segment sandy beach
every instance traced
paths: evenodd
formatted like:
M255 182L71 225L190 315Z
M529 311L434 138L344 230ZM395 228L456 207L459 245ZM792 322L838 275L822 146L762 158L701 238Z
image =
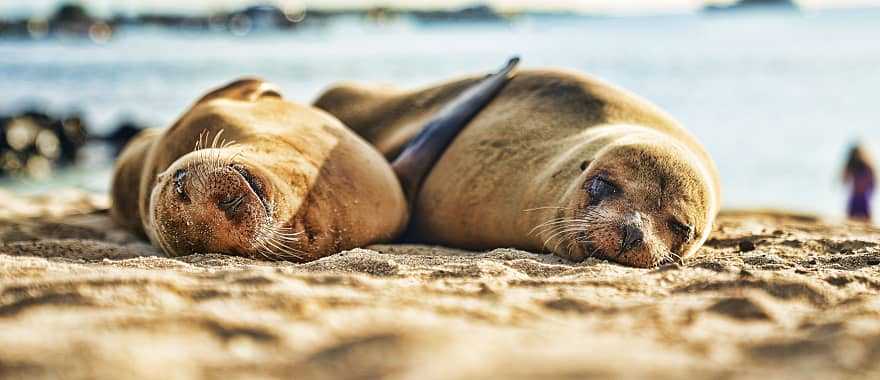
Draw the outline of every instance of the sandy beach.
M0 367L0 379L47 378L164 378L426 379L631 378L878 378L880 367L880 229L770 211L725 211L700 255L681 264L640 270L598 260L572 263L550 256L509 249L475 252L411 245L380 245L348 251L310 263L264 262L212 254L167 258L151 246L112 226L103 197L68 191L57 197L22 197L0 192Z

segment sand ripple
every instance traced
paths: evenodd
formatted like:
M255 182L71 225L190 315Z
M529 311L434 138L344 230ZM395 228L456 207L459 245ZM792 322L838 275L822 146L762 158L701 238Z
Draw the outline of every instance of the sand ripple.
M306 264L264 262L212 254L196 255L172 259L112 226L104 212L92 212L78 203L68 213L55 203L50 213L34 214L39 205L24 207L26 214L6 210L0 225L0 343L0 378L271 378L366 379L377 378L456 379L489 378L508 379L642 377L675 379L692 376L734 378L878 378L880 367L880 229L830 224L809 217L768 212L726 213L700 256L681 264L652 269L627 268L597 260L574 264L549 256L507 249L478 253L411 245L384 245L349 251Z

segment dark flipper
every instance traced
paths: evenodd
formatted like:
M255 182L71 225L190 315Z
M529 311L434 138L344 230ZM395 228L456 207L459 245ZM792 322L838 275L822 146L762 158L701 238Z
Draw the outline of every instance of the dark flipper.
M403 151L392 163L392 167L400 181L409 202L412 205L424 178L455 137L500 91L510 78L509 74L519 62L519 57L513 57L502 70L489 76L467 89L454 99L427 122L425 126L417 136L407 144Z

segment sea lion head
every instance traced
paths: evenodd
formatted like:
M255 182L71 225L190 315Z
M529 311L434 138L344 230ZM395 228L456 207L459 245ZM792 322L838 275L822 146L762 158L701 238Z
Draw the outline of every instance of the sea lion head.
M287 218L284 206L296 203L272 171L255 162L248 161L246 157L230 147L198 149L181 157L157 177L150 199L150 226L147 230L150 238L170 256L215 252L254 258L299 259L296 234L284 222Z
M711 229L716 210L713 185L703 163L685 147L666 137L658 135L647 139L637 139L608 145L598 152L592 161L584 161L581 165L582 172L566 206L559 210L570 222L564 233L572 244L557 253L577 260L592 256L603 258L638 267L651 267L678 261L692 254L702 245Z

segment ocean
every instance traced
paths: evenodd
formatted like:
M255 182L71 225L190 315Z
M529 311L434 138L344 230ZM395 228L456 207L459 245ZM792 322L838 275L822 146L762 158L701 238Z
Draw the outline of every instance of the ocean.
M697 136L711 152L721 172L725 208L771 207L818 213L835 218L843 215L846 192L839 175L848 146L857 139L876 149L880 143L880 9L812 12L756 11L652 16L606 17L535 16L508 23L453 24L427 25L404 21L379 26L351 19L293 32L260 32L246 36L144 29L121 31L104 45L76 39L32 40L0 40L0 112L13 112L29 105L42 105L55 112L81 111L95 132L106 132L122 120L133 119L150 126L168 126L203 92L240 76L257 75L280 85L292 101L310 102L323 88L342 80L381 82L407 87L425 85L462 74L492 71L514 54L522 56L522 67L560 67L588 73L635 92L666 110ZM107 191L112 161L102 149L89 149L81 166L63 170L47 180L4 179L0 186L20 192L44 192L61 187L77 187L95 191Z

